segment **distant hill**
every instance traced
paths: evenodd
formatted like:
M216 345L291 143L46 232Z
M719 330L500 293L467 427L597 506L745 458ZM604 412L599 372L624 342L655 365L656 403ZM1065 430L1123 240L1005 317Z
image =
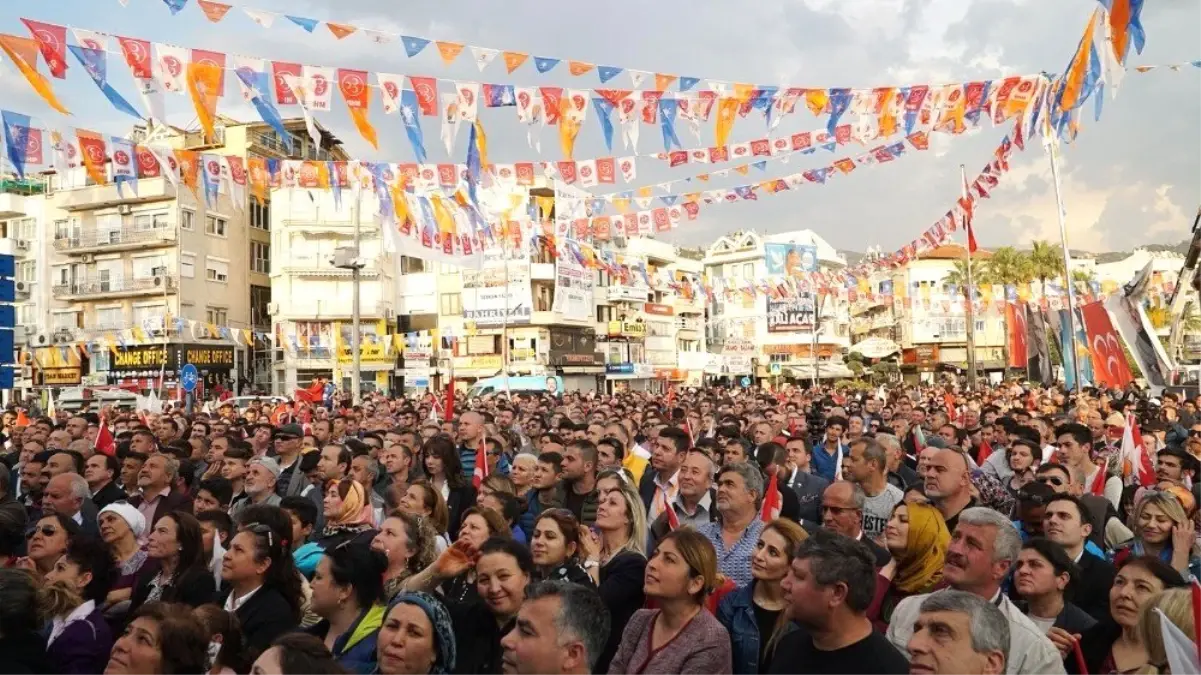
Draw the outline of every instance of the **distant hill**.
M1099 264L1109 263L1119 261L1131 255L1129 251L1117 251L1097 253L1088 251L1072 250L1071 254L1073 258L1093 258ZM1186 239L1176 244L1151 244L1141 247L1152 252L1172 252L1185 255L1192 239ZM839 250L838 253L846 257L848 266L854 266L860 263L865 257L865 253L847 250Z

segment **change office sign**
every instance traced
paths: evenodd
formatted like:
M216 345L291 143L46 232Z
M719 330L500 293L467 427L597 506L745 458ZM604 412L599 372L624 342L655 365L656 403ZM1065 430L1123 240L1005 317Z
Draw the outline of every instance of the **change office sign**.
M812 330L814 325L814 303L812 295L802 295L795 298L774 300L769 298L767 302L767 322L768 332L795 332L802 331L806 332Z
M464 320L479 325L502 325L527 324L531 322L533 307L530 279L530 263L526 251L507 251L489 252L480 270L466 269L462 271L463 289L461 294Z

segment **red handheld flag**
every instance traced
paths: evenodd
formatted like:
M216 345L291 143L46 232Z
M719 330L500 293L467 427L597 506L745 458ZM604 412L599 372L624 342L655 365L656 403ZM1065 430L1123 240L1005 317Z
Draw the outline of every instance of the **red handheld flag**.
M978 466L982 466L991 454L992 454L993 450L987 440L983 439L977 452L976 462Z
M483 481L490 473L487 461L486 442L482 436L477 447L475 466L473 471L472 482L474 487L478 490Z
M777 519L782 508L782 496L779 490L778 483L778 468L772 474L765 492L765 495L761 512L761 519L764 523Z
M445 400L444 413L445 420L452 420L454 408L454 400L455 396L454 391L454 378L451 374L447 387L447 391Z
M1105 485L1108 478L1108 471L1110 458L1108 456L1105 462L1098 471L1089 489L1090 494L1098 496L1104 496Z
M100 453L105 455L112 456L115 454L115 441L111 433L108 428L107 422L102 420L95 442L95 450Z
M663 502L663 508L666 515L668 525L670 530L673 531L679 528L681 524L679 520L678 515L668 500L665 492L660 492L661 501Z

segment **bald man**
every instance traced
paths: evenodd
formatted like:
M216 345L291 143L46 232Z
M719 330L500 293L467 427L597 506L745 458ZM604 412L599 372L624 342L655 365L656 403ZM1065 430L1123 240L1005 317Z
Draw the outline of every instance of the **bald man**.
M476 462L476 457L479 446L485 432L485 422L483 417L474 411L461 414L458 425L459 453L464 474L469 483L472 479Z
M966 457L959 451L951 449L942 449L933 454L924 465L922 475L926 496L943 516L949 531L953 531L960 514L964 509L978 505L971 493L970 473Z

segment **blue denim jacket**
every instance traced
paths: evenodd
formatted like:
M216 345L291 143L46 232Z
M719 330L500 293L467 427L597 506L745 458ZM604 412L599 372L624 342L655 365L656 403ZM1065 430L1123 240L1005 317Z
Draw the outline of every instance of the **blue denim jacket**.
M731 657L734 675L754 675L759 673L759 659L761 640L753 608L753 592L754 582L731 592L723 598L717 609L716 617L729 633L731 641ZM796 629L795 625L790 623L785 629L786 634ZM770 634L762 639L770 640Z

